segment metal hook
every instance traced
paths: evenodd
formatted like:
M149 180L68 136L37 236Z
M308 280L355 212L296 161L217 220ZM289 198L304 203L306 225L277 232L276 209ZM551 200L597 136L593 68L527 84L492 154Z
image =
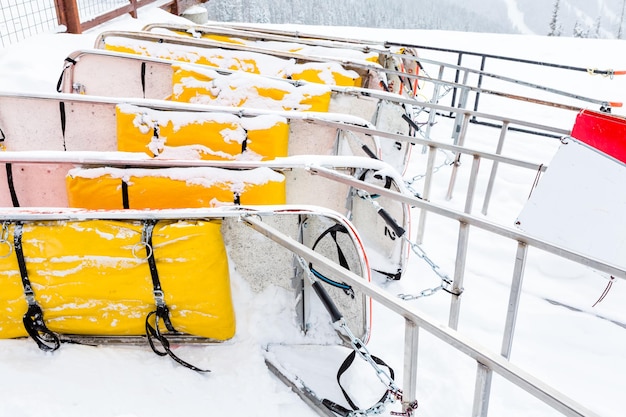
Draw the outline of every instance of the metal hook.
M152 246L150 246L147 242L143 241L133 245L132 249L132 253L135 258L141 260L145 260L149 259L152 255L153 251ZM145 250L145 255L141 256L137 255L140 250Z

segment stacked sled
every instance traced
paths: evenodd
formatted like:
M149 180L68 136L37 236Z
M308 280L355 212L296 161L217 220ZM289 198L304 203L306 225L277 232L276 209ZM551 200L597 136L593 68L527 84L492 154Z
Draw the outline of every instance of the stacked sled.
M239 273L256 293L275 285L293 293L292 311L303 334L325 322L326 338L314 346L267 345L267 365L321 415L365 415L381 413L387 403L402 399L403 411L395 414L410 416L417 406L411 391L404 398L390 367L366 349L370 328L370 299L356 283L402 279L413 243L409 242L411 201L417 200L403 179L414 143L432 144L416 136L423 125L430 128L436 115L457 112L451 149L456 153L451 190L471 113L437 104L438 88L460 88L459 84L439 79L428 93L419 85L421 65L414 48L224 26L151 25L138 32L102 32L92 50L76 51L66 58L54 95L0 93L0 161L7 168L0 173L1 235L0 338L31 337L42 350L55 351L64 343L148 343L155 352L198 372L209 372L178 356L171 343L217 343L233 339L237 326L230 285L231 273ZM329 393L327 387L306 385L306 376L290 371L281 359L298 357L323 349L345 357L336 377L338 382L357 356L366 361L385 386L379 400L369 407L358 407L341 385ZM513 119L502 117L502 139ZM424 108L430 120L426 124L417 120ZM513 96L478 88L484 95ZM532 226L532 220L521 215L523 227ZM461 294L456 282L450 293L455 297Z
M220 342L231 339L237 331L229 275L236 270L257 292L275 284L294 292L293 310L304 333L320 307L332 332L325 344L345 346L366 360L387 379L383 397L371 409L375 410L402 396L384 362L366 352L370 320L370 300L348 280L401 279L408 254L409 207L404 203L354 187L351 180L405 194L402 175L408 163L415 124L412 119L411 86L397 75L418 67L411 51L368 52L366 45L310 46L289 42L269 42L191 31L184 27L156 26L140 32L113 32L101 34L94 50L78 51L67 58L55 94L46 95L5 93L0 95L1 162L5 165L0 181L7 185L0 191L2 231L0 235L3 289L0 299L0 338L31 337L42 350L54 351L64 343L148 343L155 352L198 372L208 372L174 354L171 343ZM349 413L346 407L317 397L308 389L308 399L323 413ZM406 137L406 141L393 141L377 136L378 131ZM274 361L269 367L279 374L281 365Z

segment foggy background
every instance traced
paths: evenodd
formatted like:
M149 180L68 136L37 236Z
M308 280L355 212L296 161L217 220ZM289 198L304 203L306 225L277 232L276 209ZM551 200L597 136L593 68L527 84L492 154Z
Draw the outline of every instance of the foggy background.
M532 35L572 36L594 38L624 38L622 24L625 0L385 0L209 0L206 4L210 20L258 23L288 23L314 25L330 25L406 29L433 29L476 32L517 33Z

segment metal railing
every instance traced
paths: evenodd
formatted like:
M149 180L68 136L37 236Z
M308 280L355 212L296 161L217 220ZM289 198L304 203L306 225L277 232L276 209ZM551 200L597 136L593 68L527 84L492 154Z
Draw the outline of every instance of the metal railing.
M528 248L532 247L578 263L621 279L626 279L626 270L618 267L533 237L525 233L489 222L470 215L435 205L413 197L360 181L350 176L320 167L310 166L310 170L315 174L347 184L369 192L398 200L422 210L457 221L459 225L459 235L457 245L457 263L455 273L455 286L461 285L468 248L468 236L470 228L476 228L516 242L518 247L514 260L514 268L505 328L500 355L488 351L455 331L454 327L460 313L460 299L458 295L452 295L450 314L451 326L445 327L420 313L379 287L364 281L354 274L324 259L318 254L253 218L243 218L249 225L269 238L292 250L295 254L324 267L337 278L341 279L405 319L404 376L403 384L405 395L403 402L405 408L416 400L419 329L423 329L460 352L476 361L477 366L472 417L487 417L493 373L499 375L517 387L535 397L561 414L570 417L599 417L599 415L522 370L509 361L512 346Z

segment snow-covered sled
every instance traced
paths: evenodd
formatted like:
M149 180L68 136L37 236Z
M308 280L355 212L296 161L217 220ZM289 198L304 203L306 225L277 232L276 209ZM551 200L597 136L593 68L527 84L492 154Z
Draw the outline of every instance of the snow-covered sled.
M382 86L385 90L415 98L418 89L416 77L419 73L420 65L415 49L404 46L389 46L363 40L343 40L319 37L313 38L288 32L272 33L250 27L231 28L219 25L187 25L158 23L145 26L143 31L165 34L174 34L180 36L190 36L194 38L244 45L253 50L266 50L286 52L306 57L316 57L333 60L340 59L344 62L350 62L354 65L369 66L373 63L380 65L382 69L380 70Z
M4 206L69 206L94 209L206 207L239 204L316 204L342 213L363 228L364 243L377 255L372 263L373 269L397 280L402 274L408 253L408 242L403 236L409 229L409 207L401 202L369 194L342 183L313 176L308 167L315 164L322 165L369 183L379 184L391 190L404 191L403 181L394 169L380 160L351 154L349 144L342 145L334 127L324 134L322 118L312 130L306 122L298 128L276 113L257 114L239 118L238 110L230 109L230 113L206 113L206 106L196 107L172 103L172 107L157 109L148 101L137 101L134 105L113 100L63 94L46 97L5 95L1 97L0 126L4 135L3 145L7 152L0 155L7 168L2 174L6 187L0 193L0 200ZM39 108L39 117L33 121L25 111L34 104ZM305 139L314 137L316 142L307 146ZM299 145L295 132L303 129ZM294 148L299 156L288 157ZM313 147L313 154L302 154ZM332 158L337 151L344 155ZM373 139L361 134L364 140Z
M381 91L350 87L343 87L269 77L245 72L211 68L206 66L100 50L86 50L75 52L69 55L58 86L59 91L99 96L161 99L198 104L254 108L283 111L308 111L346 114L363 118L381 131L406 135L414 134L413 105L405 101L398 95ZM397 167L400 172L404 172L410 156L411 148L409 143L389 140L381 140L382 159Z
M366 280L371 279L365 251L352 224L335 212L314 207L280 206L239 207L210 209L146 210L94 210L51 208L4 208L0 210L1 236L2 291L0 297L0 338L32 337L43 350L56 350L62 342L95 343L123 342L138 343L147 337L151 345L159 341L170 355L169 342L220 342L232 338L236 330L229 276L233 270L249 279L250 288L260 293L273 285L294 293L292 306L304 332L314 310L313 290L326 294L326 302L335 305L352 333L363 341L367 340L369 329L369 303L363 294L348 287L320 289L321 281L307 276L310 271L332 284L332 268L340 267ZM254 231L265 235L291 239L294 245L278 244ZM308 254L304 257L295 250L300 246Z
M401 93L405 90L402 82L392 82L388 74L397 78L404 75L408 79L410 73L386 68L385 63L379 64L379 54L356 51L347 52L348 59L341 57L341 52L334 49L321 47L316 51L296 48L295 52L283 46L275 47L271 44L260 44L251 45L226 39L197 38L183 35L179 32L169 31L165 33L148 32L109 31L99 34L95 44L96 48L200 64L221 68L239 70L271 76L343 86L361 87ZM356 53L359 58L353 58Z

